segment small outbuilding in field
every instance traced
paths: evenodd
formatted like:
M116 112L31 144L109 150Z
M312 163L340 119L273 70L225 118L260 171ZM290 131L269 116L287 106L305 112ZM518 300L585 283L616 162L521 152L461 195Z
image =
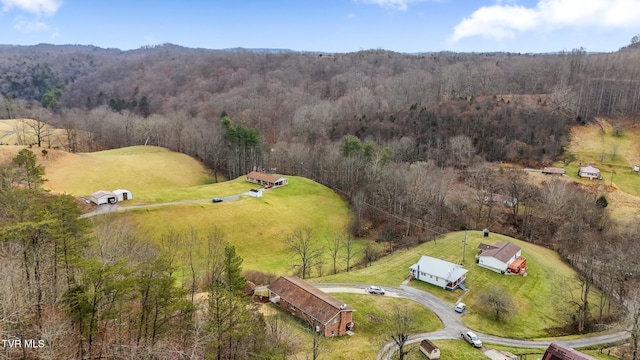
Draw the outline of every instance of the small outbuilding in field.
M431 360L435 360L440 359L440 349L428 339L426 339L421 341L420 346L420 350L427 358Z
M263 195L262 190L256 189L250 189L249 193L248 191L247 194L248 195L252 197L259 198L261 198Z
M104 190L100 190L93 193L89 196L89 201L97 205L111 204L115 204L117 201L117 195L112 192L111 192Z
M117 201L123 201L133 199L131 191L123 189L117 189L112 192L116 195L117 199Z
M578 172L578 176L582 178L597 179L601 179L601 174L599 169L592 166L587 166L583 167L580 167Z

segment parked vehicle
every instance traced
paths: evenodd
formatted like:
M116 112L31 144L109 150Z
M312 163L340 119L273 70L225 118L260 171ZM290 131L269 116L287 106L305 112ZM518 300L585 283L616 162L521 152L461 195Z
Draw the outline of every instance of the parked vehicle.
M476 334L471 331L467 331L465 332L461 332L461 337L470 344L477 348L481 348L482 347L482 343L480 339L476 336Z
M369 286L366 290L368 293L373 294L383 295L385 294L385 290L383 288L376 286Z
M455 307L455 311L459 313L463 313L464 312L466 308L466 304L459 302Z
M213 198L212 201L214 203L218 203L224 201L220 198Z

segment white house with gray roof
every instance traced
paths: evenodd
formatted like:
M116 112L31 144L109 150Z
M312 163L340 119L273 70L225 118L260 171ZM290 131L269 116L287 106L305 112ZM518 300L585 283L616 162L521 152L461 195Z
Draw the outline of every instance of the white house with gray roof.
M411 276L416 279L446 289L452 290L458 287L466 278L465 274L469 271L457 264L451 263L444 260L426 256L422 256L418 262L410 267Z

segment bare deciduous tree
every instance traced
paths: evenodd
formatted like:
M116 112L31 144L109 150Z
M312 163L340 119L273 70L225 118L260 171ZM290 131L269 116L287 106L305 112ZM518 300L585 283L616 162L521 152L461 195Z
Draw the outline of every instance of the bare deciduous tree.
M498 321L504 320L508 315L513 315L514 308L514 302L510 295L505 292L504 288L496 285L492 285L485 291L480 294L480 299L483 307L494 315L495 320Z
M346 271L348 272L350 271L351 261L355 255L356 254L355 241L351 234L347 234L343 240L344 257L346 264Z
M337 264L339 257L340 251L343 247L345 234L335 233L333 237L329 242L329 253L332 259L332 268L333 274L336 274L338 270L337 268Z
M288 249L295 254L297 263L293 265L301 275L303 279L310 277L312 268L321 260L322 253L322 248L316 240L312 229L308 227L305 228L297 229L284 240Z
M385 333L391 338L398 349L398 359L403 360L405 356L410 352L405 349L406 342L409 340L409 336L416 331L417 325L415 318L406 307L396 307L389 312L385 318L384 325L385 323Z

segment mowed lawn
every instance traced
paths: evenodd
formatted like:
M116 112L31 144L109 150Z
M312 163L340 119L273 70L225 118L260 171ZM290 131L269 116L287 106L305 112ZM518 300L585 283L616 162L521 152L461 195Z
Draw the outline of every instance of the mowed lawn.
M449 291L415 280L410 282L411 286L427 291L454 305L460 299L467 304L469 312L462 317L464 323L469 327L485 333L518 338L542 338L550 335L546 329L564 325L565 318L561 315L561 310L570 307L570 301L577 299L578 294L575 290L579 285L574 271L554 252L546 248L497 234L491 234L489 238L483 238L480 231L468 231L467 236L464 266L468 270L466 284L470 291L466 293L461 290ZM413 249L400 251L377 261L369 267L345 273L322 277L312 281L321 282L372 283L390 286L397 286L409 275L409 267L418 261L421 255L441 258L454 263L462 263L465 232L453 232L434 242L427 242ZM529 268L527 277L511 275L502 275L476 265L475 256L479 242L495 243L501 241L510 241L521 247ZM496 322L491 315L480 311L480 294L494 284L503 287L512 298L516 306L515 314L506 321ZM592 292L591 304L596 304L600 294L595 288Z
M294 274L293 266L297 261L295 255L287 249L285 239L296 230L308 227L313 229L313 235L319 246L328 249L329 243L335 233L344 233L349 217L348 206L338 195L331 190L308 179L297 177L288 177L290 185L265 191L262 198L243 196L238 201L226 201L219 203L206 202L202 203L145 208L126 212L123 216L128 216L138 224L141 232L157 243L171 232L183 234L184 249L192 245L197 259L203 262L207 247L206 237L216 229L223 233L226 241L234 245L239 255L244 259L243 269L269 272L279 275ZM208 188L208 196L224 196L238 193L237 187L242 187L244 193L256 185L239 178L229 182L198 187L198 192ZM324 272L329 270L329 256L325 255ZM197 233L194 239L190 238L192 233ZM204 196L200 193L196 198Z
M390 341L385 324L385 316L395 309L402 308L408 309L412 315L417 328L420 332L429 332L442 329L443 325L437 316L417 302L405 299L371 295L340 293L334 293L333 296L354 308L353 319L355 325L353 336L345 336L323 339L323 345L326 349L321 358L340 360L364 360L375 359L376 355L383 345ZM297 358L306 358L305 355L311 350L312 338L307 325L298 319L272 305L264 305L273 310L268 313L272 316L276 311L281 314L287 323L292 327L296 329L295 333L298 341L301 345L296 354Z

